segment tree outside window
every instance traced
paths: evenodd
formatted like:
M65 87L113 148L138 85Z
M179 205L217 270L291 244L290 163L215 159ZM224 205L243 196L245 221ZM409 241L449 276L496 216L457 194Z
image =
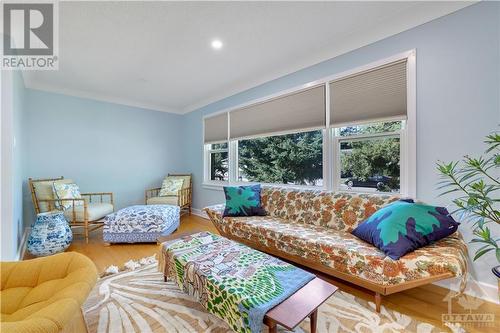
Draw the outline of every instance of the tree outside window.
M238 181L298 185L323 186L323 135L322 130L313 131L243 140L238 140ZM400 121L337 128L335 132L339 140L340 170L333 170L340 173L340 189L347 190L394 192L400 190L400 139L399 132L402 125ZM228 143L210 145L210 180L228 180ZM368 138L358 137L369 134L375 136Z
M395 192L400 190L400 138L398 132L401 128L401 122L387 122L375 124L345 127L339 129L340 136L346 139L340 138L340 154L341 168L340 172L341 188L348 190L354 188L367 191ZM356 139L356 135L363 135L365 134L380 134L380 136L376 136L364 139Z
M322 130L314 131L244 140L238 141L239 180L269 183L304 185L322 185L323 173L322 141Z

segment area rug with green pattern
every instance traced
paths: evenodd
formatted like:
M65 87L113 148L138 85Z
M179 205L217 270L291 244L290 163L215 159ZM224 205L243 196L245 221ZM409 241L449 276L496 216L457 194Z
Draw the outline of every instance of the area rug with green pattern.
M191 332L202 333L208 332L220 333L233 332L226 323L209 313L192 297L181 291L175 282L163 282L163 273L158 271L158 266L155 256L135 261L131 261L126 264L126 270L117 273L117 267L112 266L108 270L111 274L103 277L99 280L83 307L84 315L89 333L127 333L131 332L152 333L160 332L177 333ZM374 304L342 291L338 291L318 309L318 333L357 332L369 333L382 332L400 332L433 333L450 331L383 307L380 313L376 313ZM305 320L294 332L309 333L309 321ZM289 332L280 327L279 333ZM263 324L263 333L268 331Z

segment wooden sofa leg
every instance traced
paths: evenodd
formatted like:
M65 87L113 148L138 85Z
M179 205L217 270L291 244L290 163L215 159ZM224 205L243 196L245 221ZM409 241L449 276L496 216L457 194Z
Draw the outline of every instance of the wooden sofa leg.
M376 312L380 314L381 302L382 297L381 297L380 293L375 293L375 300Z

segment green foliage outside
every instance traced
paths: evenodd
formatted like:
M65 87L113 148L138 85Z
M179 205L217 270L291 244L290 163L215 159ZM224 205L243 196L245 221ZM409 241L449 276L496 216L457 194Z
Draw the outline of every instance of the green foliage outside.
M390 122L386 122L374 124L364 125L345 127L340 128L340 136L344 136L364 134L370 134L396 131L401 129L401 122L397 121Z
M226 152L220 152L218 153L212 153L211 156L211 180L215 180L219 181L228 180L228 153Z
M368 180L368 177L377 176L386 176L391 177L389 182L380 189L383 191L399 190L400 163L400 142L399 138L381 138L369 140L341 142L341 178L351 177L363 181ZM353 127L345 127L340 130L340 135L344 136L360 134L367 134L398 131L401 127L401 122L389 122L373 125L365 125Z
M244 140L238 142L240 176L242 180L270 183L306 185L321 184L323 176L323 161L322 130L308 132ZM341 150L349 152L342 154L341 160L341 178L354 177L364 180L371 176L381 175L392 176L392 181L382 190L389 190L399 189L399 138L388 138L379 140L368 140L353 142L344 142L341 146ZM373 125L367 125L352 127L347 127L340 129L340 136L397 131L401 127L401 122L389 122ZM212 164L211 171L212 179L222 180L222 176L227 173L227 153L212 154Z
M239 151L239 165L243 177L251 181L271 183L306 185L314 185L317 180L322 179L322 131L308 132L239 141L238 147Z

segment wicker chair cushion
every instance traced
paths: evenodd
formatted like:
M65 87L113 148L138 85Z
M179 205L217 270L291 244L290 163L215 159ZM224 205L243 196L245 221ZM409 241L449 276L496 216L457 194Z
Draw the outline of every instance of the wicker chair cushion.
M94 221L99 220L103 218L107 215L113 213L113 205L109 203L89 203L87 208L88 216L88 221ZM66 218L69 222L80 222L84 221L84 206L74 206L75 214L75 219L73 219L73 207L65 211L64 214Z
M177 205L178 201L178 197L176 196L164 196L162 197L154 197L148 198L147 203L147 205Z

